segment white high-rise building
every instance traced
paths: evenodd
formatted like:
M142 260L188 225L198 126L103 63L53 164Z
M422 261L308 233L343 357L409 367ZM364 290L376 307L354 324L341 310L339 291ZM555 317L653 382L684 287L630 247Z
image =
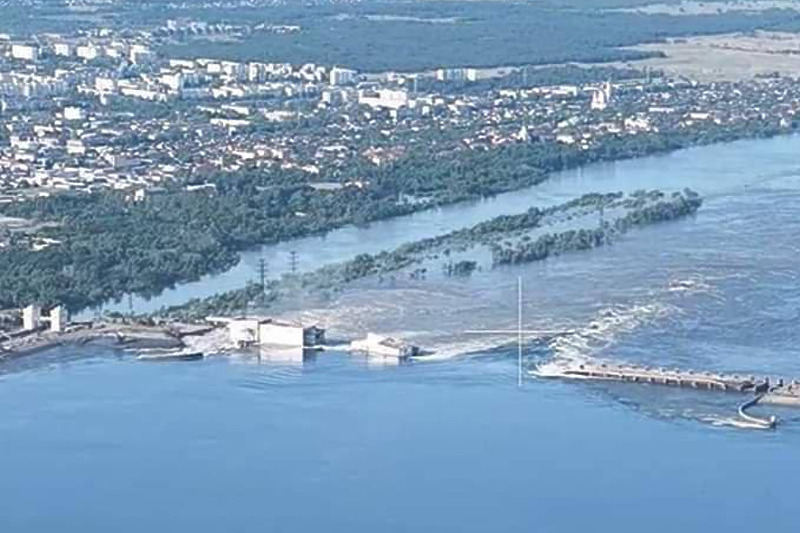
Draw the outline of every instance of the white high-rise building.
M38 47L31 45L17 44L13 44L11 48L11 58L29 61L37 61L39 52Z
M610 82L605 82L600 89L594 89L592 93L592 98L590 106L592 110L596 110L601 111L607 108L611 104L612 96L612 86Z
M253 83L259 83L264 81L266 77L265 74L265 66L260 63L251 62L247 64L247 81Z
M63 113L64 120L71 121L79 121L84 119L84 113L82 108L78 107L71 106L69 107L65 107Z
M73 51L73 47L68 43L55 43L53 46L54 54L57 56L66 57L70 57Z
M477 80L477 70L473 68L444 68L436 70L435 74L435 78L439 81L451 82L468 81L473 82Z
M247 75L247 68L245 64L231 61L224 61L220 63L221 73L231 80L241 81L246 79Z
M86 44L84 45L77 46L75 51L77 56L82 59L89 61L93 60L97 58L99 54L99 49L92 44Z
M79 140L68 140L66 143L67 154L72 155L84 155L86 152L86 148L83 142Z
M329 77L329 81L330 85L346 85L354 83L356 81L358 73L354 70L337 67L333 67L330 72Z
M117 87L117 82L112 78L107 78L99 77L95 79L95 88L98 92L105 93L110 93L116 91Z
M166 86L170 90L174 92L180 92L184 85L184 77L182 73L178 72L176 73L163 74L160 78L160 83Z
M613 88L611 82L607 81L603 86L603 91L605 95L606 99L607 102L610 103L612 99L613 93Z
M155 59L155 53L145 46L136 44L130 47L129 58L130 62L137 65L145 64L153 62Z
M409 105L409 99L407 91L399 90L382 89L378 90L364 90L359 92L359 104L369 106L374 108L391 109L395 110Z

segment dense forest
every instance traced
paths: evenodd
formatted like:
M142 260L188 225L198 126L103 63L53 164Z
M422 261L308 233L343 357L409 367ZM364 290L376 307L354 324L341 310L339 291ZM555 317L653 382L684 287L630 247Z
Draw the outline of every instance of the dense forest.
M166 42L160 50L167 55L301 63L337 64L367 71L399 70L414 71L450 66L537 65L570 62L596 62L644 58L652 54L620 47L690 35L753 31L757 29L800 31L800 21L796 10L774 9L757 12L727 12L710 15L648 15L611 9L648 4L650 0L542 0L538 2L470 1L411 1L371 0L355 2L317 0L313 2L251 0L234 2L127 0L108 4L98 3L78 14L62 0L30 0L6 4L0 30L14 35L107 27L129 30L157 28L170 19L188 18L215 23L296 25L301 31L290 33L254 32L241 40L229 42L209 41Z
M585 0L575 7L552 4L505 2L362 2L352 5L343 4L317 5L303 8L293 5L268 10L218 14L223 18L241 22L260 18L300 26L301 31L289 34L255 33L238 42L176 43L167 45L161 50L172 56L219 57L300 63L309 62L344 65L366 71L416 71L448 66L492 67L499 65L545 64L571 62L595 62L639 59L653 55L623 47L675 37L767 29L800 30L796 11L777 9L754 13L732 12L710 15L651 15L602 9L604 3Z

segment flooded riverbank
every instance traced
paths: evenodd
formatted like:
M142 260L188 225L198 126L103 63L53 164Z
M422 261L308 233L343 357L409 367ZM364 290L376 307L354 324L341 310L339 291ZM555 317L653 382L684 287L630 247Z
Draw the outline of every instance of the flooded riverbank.
M222 292L243 287L246 283L259 279L259 260L264 259L268 268L268 277L278 277L292 271L291 252L297 253L297 271L302 272L312 270L324 265L348 259L360 253L374 253L393 248L410 241L418 240L472 225L499 215L521 213L533 206L546 207L567 201L588 192L630 192L640 189L681 189L688 186L705 197L754 185L771 175L791 173L800 167L793 155L800 146L800 136L787 136L770 139L745 141L687 149L669 154L625 161L595 164L573 170L555 173L542 184L521 190L502 194L482 201L459 204L376 222L364 227L345 227L321 236L309 237L261 247L241 254L241 259L237 266L222 274L206 276L196 282L181 284L150 299L135 296L106 304L103 309L109 311L144 313ZM83 318L92 316L94 311L88 310L78 315Z
M484 270L456 279L434 271L423 279L366 280L336 294L302 296L279 311L329 326L332 339L372 330L414 340L439 352L440 358L386 367L333 350L303 361L277 362L251 356L212 356L200 362L147 365L106 346L63 347L3 365L0 374L0 443L0 491L5 505L0 524L10 531L190 530L198 533L254 527L291 532L318 529L398 532L429 529L446 532L615 530L696 531L750 527L769 509L771 527L791 531L797 528L794 493L780 488L799 474L800 414L778 406L756 407L754 414L776 414L782 422L777 431L733 430L738 399L705 391L620 383L560 382L528 377L518 389L514 336L466 334L466 330L516 328L516 277L524 279L524 327L569 329L569 334L525 343L525 367L598 360L746 375L800 376L800 243L800 138L789 137L689 150L661 157L596 166L557 177L538 188L448 211L421 213L381 235L379 224L308 242L307 254L322 262L350 256L511 211L561 202L582 192L691 187L704 197L703 207L692 218L633 231L612 246L535 263ZM59 495L42 504L42 486ZM288 248L272 247L275 264ZM198 295L193 288L175 299Z

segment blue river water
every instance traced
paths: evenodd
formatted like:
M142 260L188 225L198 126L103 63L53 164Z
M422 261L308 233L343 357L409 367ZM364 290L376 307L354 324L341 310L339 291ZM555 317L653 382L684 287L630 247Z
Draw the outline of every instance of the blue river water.
M533 206L554 203L587 191L693 187L707 199L697 217L631 233L613 246L531 265L485 271L465 280L432 279L391 288L362 286L313 311L331 327L378 325L411 335L425 329L450 357L398 366L376 366L343 353L326 352L299 364L275 364L244 356L215 356L193 363L144 363L106 346L66 347L1 364L0 374L0 531L350 531L475 531L748 531L761 527L793 532L800 527L794 484L800 473L800 411L762 407L783 421L776 431L741 430L727 420L735 413L736 397L628 384L592 384L555 381L528 376L517 388L516 352L501 340L460 341L463 327L513 325L513 286L520 275L526 285L525 323L575 329L574 335L526 346L526 367L579 358L598 358L693 368L800 377L797 324L800 319L800 137L786 137L699 148L664 156L594 166L556 176L540 187L478 203L414 216L404 233L401 220L391 221L383 245ZM362 229L346 229L320 243L319 262L349 256L382 241L375 225Z

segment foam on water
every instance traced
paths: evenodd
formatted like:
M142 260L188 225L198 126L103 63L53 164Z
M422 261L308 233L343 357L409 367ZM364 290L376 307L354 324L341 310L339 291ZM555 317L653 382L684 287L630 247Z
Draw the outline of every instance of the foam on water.
M746 429L763 430L768 429L763 425L750 422L742 418L734 417L711 415L703 415L696 418L699 420L715 427L729 427L739 429Z
M572 332L565 335L555 337L548 343L553 355L550 360L537 366L532 373L539 376L548 377L561 375L566 368L599 360L620 363L624 362L613 355L613 348L617 342L625 336L641 328L661 323L668 319L680 316L682 312L680 306L671 301L675 295L714 294L714 287L709 280L696 275L685 279L672 279L665 288L653 291L648 301L626 305L617 305L600 309L588 323Z
M411 286L379 287L357 287L338 296L334 302L327 302L290 312L285 316L309 323L318 323L328 328L331 340L355 338L372 331L417 343L430 353L420 360L439 361L489 351L516 343L516 310L507 299L497 296L487 297L487 289L468 285L442 284L424 290ZM568 366L599 359L615 359L612 349L618 340L638 329L679 317L682 313L680 299L698 294L715 295L714 282L698 273L670 279L666 285L649 291L634 302L614 304L604 307L582 323L567 317L553 318L541 315L534 302L526 303L533 307L524 311L525 316L539 315L525 321L524 330L554 331L554 335L540 337L525 334L525 343L546 342L552 355L551 359L537 368L541 375L556 373ZM483 334L481 330L494 331ZM479 330L473 334L467 330Z
M713 293L713 287L708 280L698 276L694 276L686 279L676 279L671 281L667 289L668 292L675 293L686 293L690 294L703 293Z
M547 369L551 365L560 368L588 362L600 358L608 359L608 351L620 337L678 311L676 307L662 302L655 301L650 303L605 308L598 312L590 322L572 333L556 337L549 342L553 355L552 360L539 367L542 372L548 372L556 369Z
M483 336L477 334L473 335L463 335L458 338L447 339L443 338L433 343L430 349L433 353L419 357L418 360L433 361L449 360L458 357L463 357L473 354L481 353L493 350L516 342L516 337L512 334L500 336Z

